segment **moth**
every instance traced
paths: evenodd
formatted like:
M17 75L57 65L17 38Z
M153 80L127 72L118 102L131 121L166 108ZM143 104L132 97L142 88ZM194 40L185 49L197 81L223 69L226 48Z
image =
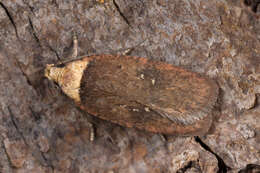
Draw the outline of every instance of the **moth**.
M84 56L61 65L50 64L45 67L45 76L58 84L63 92L74 101L79 108L97 117L122 126L131 128L135 128L151 132L170 135L187 136L203 135L207 132L211 125L212 119L212 110L217 99L218 93L218 86L213 80L201 75L167 63L151 60L146 58L122 55L105 55Z

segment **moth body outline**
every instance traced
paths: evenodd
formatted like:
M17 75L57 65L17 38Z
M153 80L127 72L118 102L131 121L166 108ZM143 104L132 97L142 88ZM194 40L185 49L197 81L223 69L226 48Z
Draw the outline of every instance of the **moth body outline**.
M198 74L166 63L154 61L144 58L119 55L95 55L93 56L84 56L79 59L67 62L64 67L57 67L53 65L47 65L45 71L45 76L49 79L57 82L65 94L74 100L77 105L83 110L95 116L126 127L133 127L156 133L188 136L201 135L207 132L211 124L212 118L211 113L217 98L218 92L218 88L215 82Z

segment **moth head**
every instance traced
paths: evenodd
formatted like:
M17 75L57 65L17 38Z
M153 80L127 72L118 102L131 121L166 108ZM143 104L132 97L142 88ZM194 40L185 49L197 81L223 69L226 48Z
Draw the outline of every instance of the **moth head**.
M83 73L86 68L88 64L88 60L86 59L82 59L78 60L75 60L68 63L64 64L57 65L51 64L46 65L44 72L44 76L50 80L55 82L55 83L59 85L59 86L65 94L77 102L80 101L79 92L81 80Z
M59 84L60 83L60 79L61 79L64 73L64 65L60 66L61 65L47 64L44 71L44 75L48 80L53 81Z
M44 76L50 80L52 80L53 73L52 66L53 68L54 64L47 64L45 69L44 72Z

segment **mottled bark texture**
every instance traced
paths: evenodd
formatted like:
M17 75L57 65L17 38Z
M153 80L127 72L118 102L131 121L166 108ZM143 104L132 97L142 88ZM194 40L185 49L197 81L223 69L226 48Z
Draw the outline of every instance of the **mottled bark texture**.
M0 5L0 142L0 172L8 173L15 172L66 172L70 173L85 172L235 172L258 171L260 163L260 109L259 105L260 81L259 76L260 46L259 37L260 33L259 0L213 0L209 1L201 0L192 1L182 0L175 1L159 0L80 0L76 1L56 0L11 0L1 0ZM126 128L96 118L81 111L52 83L43 77L43 68L48 64L56 63L70 56L73 31L76 31L79 39L79 55L117 54L133 46L130 56L143 57L172 64L200 74L216 81L220 88L216 107L213 112L213 123L208 133L202 137L176 137L166 136L166 141L156 134L130 128ZM96 134L94 142L89 141L91 130L89 122L94 123Z

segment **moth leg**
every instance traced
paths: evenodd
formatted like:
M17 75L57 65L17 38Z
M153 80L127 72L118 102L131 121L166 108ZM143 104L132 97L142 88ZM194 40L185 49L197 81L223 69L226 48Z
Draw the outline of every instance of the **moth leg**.
M95 139L95 131L94 127L92 123L88 123L90 124L90 132L89 139L92 143Z
M78 39L77 34L74 30L73 33L73 46L72 55L72 59L75 59L78 55Z
M125 50L122 52L117 53L120 55L129 55L134 48L129 48Z
M162 141L165 142L167 141L166 137L164 137L166 136L160 133L159 135Z
M76 31L73 31L72 34L73 43L72 52L70 54L68 59L60 61L57 63L58 65L67 63L68 62L78 59L78 39Z

